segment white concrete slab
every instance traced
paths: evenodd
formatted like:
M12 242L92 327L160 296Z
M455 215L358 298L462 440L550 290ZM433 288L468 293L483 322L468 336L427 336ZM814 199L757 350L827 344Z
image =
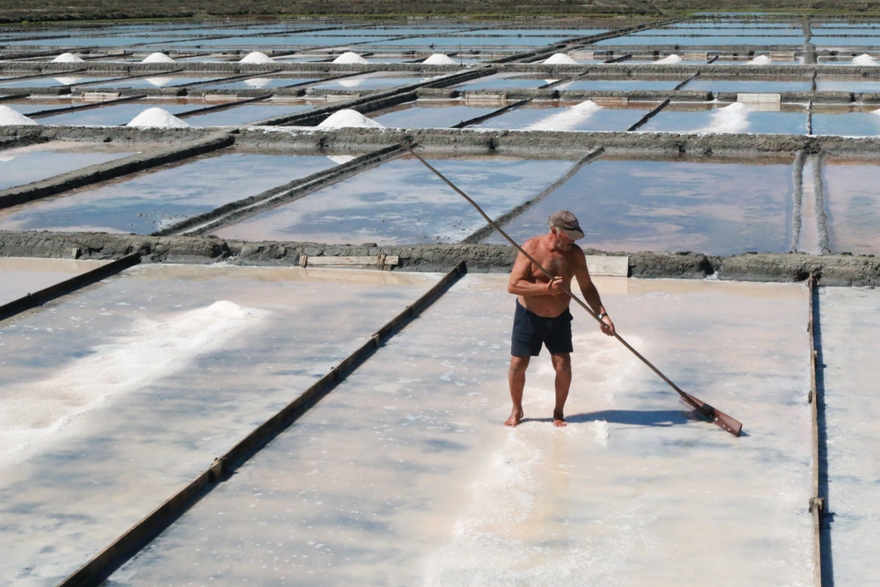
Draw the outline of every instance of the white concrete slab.
M142 553L112 576L109 584L130 586L226 584L273 585L675 585L811 585L812 576L812 528L807 506L810 489L810 422L806 394L809 385L806 289L797 285L597 279L606 306L623 334L685 389L744 421L746 435L737 439L708 423L688 419L671 391L614 340L602 336L586 315L576 315L573 389L564 430L552 427L552 372L546 356L532 365L526 390L526 420L514 430L501 425L509 410L506 382L513 300L506 294L506 276L469 275L302 419L191 510Z
M833 515L826 518L830 531L833 583L836 587L871 585L880 577L880 562L876 555L876 547L880 534L880 432L877 425L880 409L877 393L877 334L880 330L880 290L861 288L829 288L820 288L821 347L824 370L828 467L828 499L826 510Z

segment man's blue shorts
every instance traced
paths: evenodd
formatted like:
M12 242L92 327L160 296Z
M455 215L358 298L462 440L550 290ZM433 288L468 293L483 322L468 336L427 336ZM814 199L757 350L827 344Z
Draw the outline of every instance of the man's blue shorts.
M560 315L552 318L542 317L524 308L517 299L512 336L511 355L517 357L538 356L544 343L551 354L571 353L573 351L571 322L573 318L568 308Z

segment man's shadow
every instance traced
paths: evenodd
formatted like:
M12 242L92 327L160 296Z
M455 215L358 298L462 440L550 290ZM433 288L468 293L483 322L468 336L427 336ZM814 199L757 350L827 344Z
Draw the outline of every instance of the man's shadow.
M702 420L699 416L691 412L680 410L602 410L600 411L568 415L565 419L567 423L572 424L603 421L611 423L644 427L668 427L687 424L697 420ZM552 422L552 418L530 418L526 417L520 422Z

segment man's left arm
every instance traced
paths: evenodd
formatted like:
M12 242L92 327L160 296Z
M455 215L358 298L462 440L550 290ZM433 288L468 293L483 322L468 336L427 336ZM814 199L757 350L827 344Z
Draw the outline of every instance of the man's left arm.
M592 280L587 267L585 256L581 250L577 250L577 260L575 264L575 276L584 299L596 315L601 318L601 322L600 326L603 333L612 337L615 331L614 325L602 303L599 293Z

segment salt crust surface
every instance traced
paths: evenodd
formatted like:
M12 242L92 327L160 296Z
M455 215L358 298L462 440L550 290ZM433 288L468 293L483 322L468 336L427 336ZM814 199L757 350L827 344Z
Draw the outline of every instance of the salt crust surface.
M570 130L591 116L597 111L603 108L591 100L587 100L575 106L535 122L525 128L524 130Z
M8 106L0 105L0 125L35 125L40 124L35 121L25 116Z
M343 53L333 60L333 63L348 64L365 64L370 62L358 54L354 52L348 51Z
M75 418L95 409L115 396L136 391L161 378L169 377L185 368L200 355L222 348L226 341L258 322L265 316L265 312L244 308L230 301L218 301L209 306L177 314L162 320L141 319L133 324L129 334L110 343L93 348L89 354L40 384L35 385L30 396L3 400L0 404L0 466L12 464L42 450L50 444L57 444L67 428Z
M734 103L719 109L712 114L712 122L708 126L695 132L708 133L734 133L744 131L749 125L748 117L752 109L741 103Z
M578 62L569 56L565 54L561 53L556 53L544 61L545 64L577 64Z
M858 65L877 65L877 60L868 54L862 54L857 56L852 59L853 64Z
M318 128L342 128L351 127L374 128L386 128L384 125L368 118L356 111L349 109L343 109L334 113L318 125Z
M445 54L441 53L434 53L422 62L425 64L453 65L457 62Z
M191 128L191 125L176 117L163 109L157 107L153 107L142 112L126 125L128 127L151 128Z
M53 63L80 63L84 61L84 60L71 53L63 53L52 60Z
M142 63L173 63L176 61L164 53L158 52L154 52L142 60Z
M771 63L772 61L770 57L765 55L760 55L748 61L748 64L755 65L766 65Z
M275 60L263 53L259 51L255 51L250 53L239 61L241 62L239 63L252 64L275 63Z
M654 62L656 64L673 64L681 62L682 58L676 54L671 54Z

